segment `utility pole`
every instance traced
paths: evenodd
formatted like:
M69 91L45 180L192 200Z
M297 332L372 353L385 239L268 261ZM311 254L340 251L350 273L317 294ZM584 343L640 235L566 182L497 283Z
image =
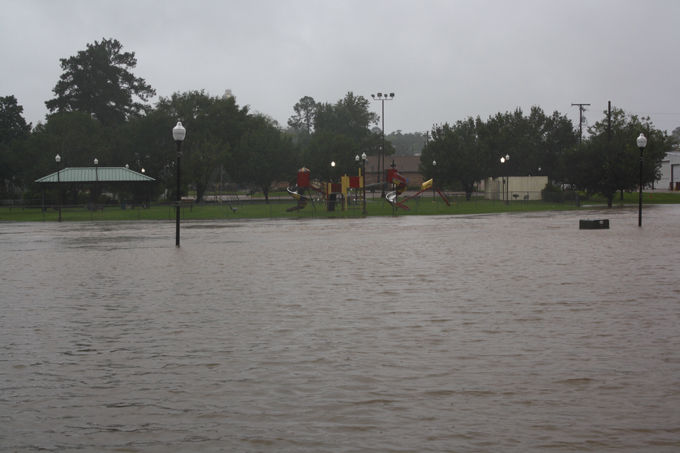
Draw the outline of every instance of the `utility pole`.
M582 103L573 103L570 105L574 106L578 106L579 108L579 143L581 143L583 134L582 133L583 118L583 114L585 111L585 106L589 106L592 104Z

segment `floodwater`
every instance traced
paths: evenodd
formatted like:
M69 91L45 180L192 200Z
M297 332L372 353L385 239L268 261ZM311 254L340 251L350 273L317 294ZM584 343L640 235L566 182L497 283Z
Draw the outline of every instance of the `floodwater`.
M173 222L125 223L0 223L0 451L47 451L150 452L190 451L285 452L501 452L554 451L679 452L680 446L680 206L648 206L639 229L636 209L474 216L183 222L181 249L175 249ZM610 230L578 230L579 218L610 218Z

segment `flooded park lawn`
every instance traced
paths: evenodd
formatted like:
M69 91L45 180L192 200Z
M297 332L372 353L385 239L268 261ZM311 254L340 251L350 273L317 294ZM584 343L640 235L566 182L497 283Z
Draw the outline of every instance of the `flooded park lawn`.
M311 452L366 451L412 452L475 451L678 451L680 447L680 261L680 205L646 206L643 227L637 228L637 209L454 216L413 216L340 219L232 220L191 221L182 223L182 248L175 248L173 221L0 223L2 297L0 304L0 451L236 451ZM580 218L609 218L610 230L579 230Z

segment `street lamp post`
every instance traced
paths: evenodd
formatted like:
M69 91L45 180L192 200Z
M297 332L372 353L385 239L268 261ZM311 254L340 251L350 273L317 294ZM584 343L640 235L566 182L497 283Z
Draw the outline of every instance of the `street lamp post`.
M642 225L642 207L643 185L643 153L645 148L647 144L647 139L641 132L636 141L638 147L640 152L639 165L639 191L638 222L638 226L641 227Z
M365 168L367 159L367 155L364 151L361 156L362 164L362 178L363 206L362 213L365 217L367 213L366 210L366 187Z
M355 161L357 165L357 166L359 166L358 171L359 170L360 172L360 167L359 165L361 160L360 156L358 154L356 155L355 156ZM357 196L355 193L355 202L356 200L356 196Z
M331 168L330 173L330 182L328 186L327 201L327 209L329 212L335 210L335 202L337 197L333 190L333 184L335 173L336 162L333 160L330 164Z
M55 157L55 161L57 164L58 169L57 174L58 186L58 221L61 222L62 220L62 195L60 182L61 162L61 157L58 153Z
M361 156L357 155L355 156L355 160L358 165L361 161L361 175L362 195L363 199L362 208L362 215L366 217L366 200L365 177L365 165L367 158L365 151Z
M99 162L97 158L94 158L93 162L95 167L95 183L92 196L91 195L92 210L95 211L97 203L97 199L99 195L98 180L98 164Z
M503 185L503 196L505 199L505 203L509 205L509 179L506 175ZM507 163L510 159L509 153L505 155L500 158L500 163L503 164Z
M180 172L181 150L181 146L186 134L186 130L179 120L176 125L172 130L173 138L176 144L176 247L180 247L180 206L181 202L180 189Z
M381 108L382 132L382 140L381 151L378 160L378 173L379 177L378 182L381 183L381 198L384 198L385 192L385 185L386 181L384 176L385 170L385 165L384 161L385 153L385 136L384 113L384 102L386 101L393 100L395 93L383 93L379 92L376 94L370 94L374 101L375 100L380 101L382 109ZM381 164L382 166L382 173L381 170Z
M432 183L433 202L434 202L436 198L435 177L437 163L436 160L433 160L432 163L433 168Z

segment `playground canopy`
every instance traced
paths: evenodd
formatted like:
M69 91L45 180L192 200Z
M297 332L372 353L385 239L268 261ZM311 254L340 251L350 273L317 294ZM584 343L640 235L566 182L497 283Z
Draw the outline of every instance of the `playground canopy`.
M62 169L38 179L34 182L42 184L51 184L106 183L146 183L155 181L155 179L124 167L73 167Z

